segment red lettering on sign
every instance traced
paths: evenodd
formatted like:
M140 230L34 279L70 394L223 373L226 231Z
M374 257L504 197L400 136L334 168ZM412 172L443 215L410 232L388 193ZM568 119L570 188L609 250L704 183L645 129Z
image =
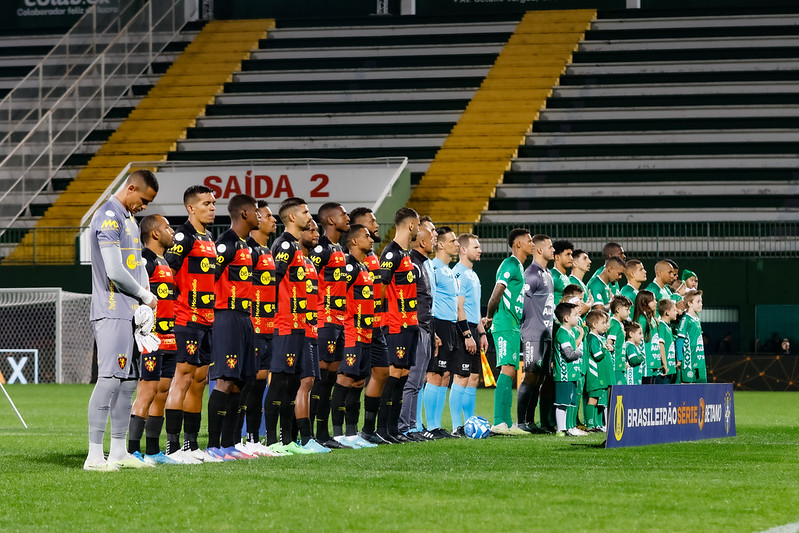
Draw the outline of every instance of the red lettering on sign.
M217 176L207 176L204 181L204 185L212 189L215 197L217 198L221 197L222 191L220 185L222 181L221 177Z
M310 195L312 198L317 197L329 197L329 192L323 190L327 185L329 181L329 177L325 174L314 174L310 179L311 182L320 181L319 185L318 185L311 191Z
M275 198L279 198L281 194L285 192L287 195L287 197L293 197L294 195L287 175L283 174L280 177L274 193Z
M223 196L223 198L230 198L232 195L241 194L241 190L239 185L238 180L235 175L231 175L226 186Z
M257 198L269 197L272 193L273 185L272 181L270 177L266 175L256 175L255 178L255 192L254 196Z

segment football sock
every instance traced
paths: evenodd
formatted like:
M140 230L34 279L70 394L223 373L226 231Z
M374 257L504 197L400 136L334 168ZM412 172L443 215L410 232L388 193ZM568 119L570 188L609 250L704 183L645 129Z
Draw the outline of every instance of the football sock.
M280 408L280 430L281 442L285 445L292 442L292 428L294 421L294 410L297 387L294 386L295 378L298 385L299 382L299 374L286 375L286 385L283 390Z
M463 394L464 387L454 382L451 387L449 398L449 404L452 426L453 430L457 429L460 426L462 426L461 419L461 414Z
M110 407L111 431L111 440L109 454L109 460L118 460L125 457L127 453L127 444L125 439L129 425L132 405L132 399L137 386L137 379L121 380L116 396L112 399Z
M424 408L426 416L427 428L431 430L440 427L435 425L435 414L438 410L438 400L439 396L438 391L440 387L427 383L424 388Z
M364 395L364 417L363 432L370 434L375 432L376 428L376 421L380 404L380 397L368 396Z
M448 387L442 386L437 389L438 394L436 420L437 427L441 428L443 427L442 423L443 413L446 406L446 396Z
M181 449L180 444L180 437L183 424L184 413L182 410L166 409L164 418L165 422L165 428L167 436L167 454L170 454Z
M424 427L423 419L424 399L424 387L416 393L415 402L416 400L416 424L415 429L419 432L423 431Z
M242 437L244 425L247 420L247 415L250 395L255 383L254 381L246 381L240 391L240 406L238 410L238 415L236 427L237 436Z
M585 420L587 428L596 428L596 413L597 409L595 405L586 404L585 411Z
M140 441L145 427L146 419L135 415L131 415L130 419L128 435L128 453L132 454L138 451L140 452Z
M605 406L597 406L596 422L596 426L602 429L606 429L607 422L605 418L606 409Z
M222 420L221 429L221 443L222 447L227 447L234 446L237 442L241 442L241 431L238 425L241 405L241 396L240 392L231 392L228 397L227 404L225 408L225 415Z
M539 426L554 426L554 393L553 384L547 380L542 386L539 401ZM535 420L528 417L528 422L532 422Z
M345 400L346 413L345 411L345 425L346 423L345 434L348 436L352 436L357 434L357 425L360 417L361 395L363 388L350 387Z
M316 416L316 424L317 428L316 433L319 442L323 442L330 440L330 436L328 424L328 419L330 415L331 407L331 399L332 391L337 379L337 372L328 371L325 379L321 380L322 384L319 393L319 397L318 408Z
M109 416L111 401L116 394L120 384L120 380L113 378L98 378L97 382L93 391L89 402L88 413L89 443L96 445L90 447L89 459L93 459L104 458L102 449L103 443L103 439ZM97 445L99 445L99 456L97 453Z
M533 425L535 418L535 412L540 400L540 392L541 384L535 384L531 386L532 390L528 403L524 419L520 420L520 422L528 422Z
M468 386L463 389L462 405L461 406L463 413L463 420L464 422L475 415L476 405L476 398L477 388Z
M566 425L567 429L570 429L577 426L577 406L569 406L566 408L567 416Z
M160 453L160 437L164 422L164 416L150 416L146 419L145 428L146 441L145 450L146 455L154 455Z
M497 425L504 422L510 426L512 423L510 414L512 403L512 390L513 378L507 374L501 373L497 379L495 394L494 417L494 424Z
M346 398L350 388L337 383L333 389L331 400L331 420L334 437L341 436L343 435L343 427L346 408L345 404Z
M311 425L310 418L300 418L296 420L296 424L299 432L300 438L300 442L303 446L309 442L312 438Z
M392 399L392 404L389 410L389 416L387 428L390 434L394 434L398 433L398 425L403 403L403 391L405 383L407 380L407 376L398 379L393 392Z
M277 429L280 416L281 401L284 395L287 384L288 375L281 373L272 373L270 382L264 402L265 426L267 446L278 442Z
M315 380L311 390L309 405L309 414L311 420L315 420L317 415L320 399L321 391L324 382L327 378L328 374L328 369L320 369L320 379Z
M264 394L267 384L267 380L258 380L253 383L247 398L246 413L247 441L252 442L259 442L260 428L262 423L263 405Z
M380 406L378 411L377 424L378 431L388 431L389 426L390 412L392 407L394 396L394 392L400 379L389 375L385 383L380 401Z
M555 412L556 423L558 431L565 431L567 428L567 409L560 407L556 407Z
M218 389L211 390L208 402L208 448L216 448L220 447L222 424L223 419L226 414L226 409L230 395Z
M184 444L183 449L187 451L192 451L199 448L198 441L197 441L201 423L201 413L183 412L184 426Z
M534 385L523 382L518 386L517 403L517 422L521 424L526 421L528 407L530 403L533 391Z

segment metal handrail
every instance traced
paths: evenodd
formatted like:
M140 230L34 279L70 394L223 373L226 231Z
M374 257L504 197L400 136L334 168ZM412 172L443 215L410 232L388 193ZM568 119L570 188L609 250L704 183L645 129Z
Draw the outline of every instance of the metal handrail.
M22 215L35 198L47 185L52 177L79 147L83 141L103 119L106 111L118 102L152 61L178 33L190 16L186 16L186 0L170 2L163 0L152 0L146 2L94 59L83 72L25 136L0 162L0 172L10 167L21 168L10 186L0 197L0 207L11 194L21 194L23 198L18 207L9 217L4 217L5 225L10 225ZM40 184L27 187L26 181L35 169L46 173ZM117 75L124 68L122 75L128 82L113 88L108 85L111 79L120 79ZM59 154L54 154L54 147L65 140L68 149ZM46 142L44 149L30 150L30 145L41 139ZM139 58L139 68L128 72L129 65L135 65L135 58ZM154 1L161 10L154 16ZM54 121L61 121L59 127L54 129ZM11 165L20 159L21 165ZM139 27L147 28L145 32L140 32ZM26 149L34 153L26 156ZM142 35L137 41L135 35ZM155 35L162 36L156 41Z

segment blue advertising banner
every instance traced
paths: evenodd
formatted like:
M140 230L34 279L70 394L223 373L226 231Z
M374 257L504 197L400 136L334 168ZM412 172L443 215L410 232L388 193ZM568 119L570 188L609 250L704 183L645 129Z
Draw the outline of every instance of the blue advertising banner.
M613 386L610 391L608 411L610 415L606 444L607 448L622 447L736 436L732 384L691 384L687 385L661 385Z

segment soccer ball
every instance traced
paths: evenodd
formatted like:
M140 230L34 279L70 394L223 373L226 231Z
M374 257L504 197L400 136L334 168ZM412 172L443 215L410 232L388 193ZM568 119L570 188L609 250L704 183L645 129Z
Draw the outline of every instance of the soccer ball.
M473 439L479 439L488 438L490 431L490 424L485 418L477 416L472 416L464 423L464 432L467 437Z

